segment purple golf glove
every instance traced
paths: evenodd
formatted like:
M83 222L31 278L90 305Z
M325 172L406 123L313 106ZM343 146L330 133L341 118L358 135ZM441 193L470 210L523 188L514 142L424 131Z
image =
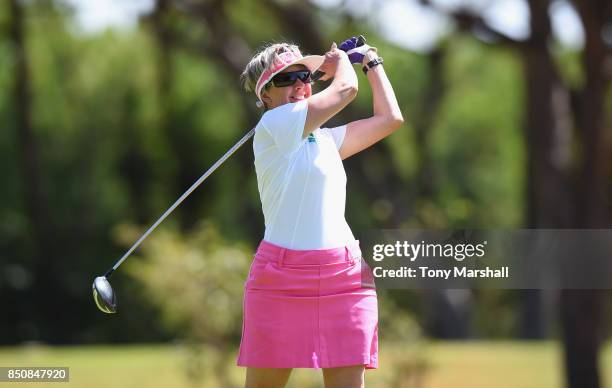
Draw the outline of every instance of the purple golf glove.
M361 65L366 52L371 49L376 50L376 48L370 46L365 43L365 38L362 36L358 37L353 37L346 40L340 45L339 49L347 53L351 64L356 64Z

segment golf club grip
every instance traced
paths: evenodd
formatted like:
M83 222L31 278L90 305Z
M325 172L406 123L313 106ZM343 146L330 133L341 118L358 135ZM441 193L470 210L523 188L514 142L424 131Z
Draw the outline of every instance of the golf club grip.
M318 81L319 79L320 78L324 76L326 74L323 72L318 70L313 73L312 72L312 77L311 77L313 81ZM365 36L361 35L360 34L357 38L357 45L356 47L362 46L364 45L366 41Z
M144 233L109 271L107 271L107 277L122 264L122 263L140 244L173 210L177 207L206 179L239 148L255 134L255 127L247 133L229 150L216 162L184 193L175 201L153 225Z
M321 71L318 70L314 72L311 77L313 81L316 81L326 74L325 73ZM356 47L359 47L365 44L366 40L366 39L363 35L359 35L357 38L357 42Z

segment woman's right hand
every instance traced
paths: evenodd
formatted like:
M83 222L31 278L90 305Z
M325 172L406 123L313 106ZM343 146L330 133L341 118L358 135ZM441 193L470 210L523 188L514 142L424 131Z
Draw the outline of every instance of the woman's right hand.
M354 69L350 62L346 53L338 49L335 43L333 43L330 50L325 54L323 63L318 70L325 73L321 78L327 80L333 78L333 81L321 91L313 94L307 99L308 103L308 109L303 134L303 139L313 131L320 127L332 117L347 106L356 96L358 91L358 80Z
M325 58L323 63L318 70L325 73L319 80L325 81L333 78L336 72L338 65L339 61L345 56L348 60L347 54L343 51L338 49L335 41L331 46L330 50L325 54Z

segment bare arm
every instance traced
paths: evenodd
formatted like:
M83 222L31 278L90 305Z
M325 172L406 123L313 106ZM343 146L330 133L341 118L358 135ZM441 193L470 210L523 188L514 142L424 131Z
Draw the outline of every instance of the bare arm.
M303 137L307 137L311 132L318 128L350 103L354 99L357 94L358 88L358 83L356 74L348 58L346 53L338 49L334 43L330 51L325 56L325 61L320 69L327 74L321 79L328 79L333 76L333 81L326 89L312 96L308 99L308 110L304 128Z
M401 126L404 121L395 94L382 65L378 65L369 70L367 74L368 81L372 89L373 99L373 116L369 118L355 121L347 124L346 135L339 151L342 159L347 158L365 149L379 141L390 134ZM365 56L363 63L365 64L377 57L377 53L373 51L368 51Z

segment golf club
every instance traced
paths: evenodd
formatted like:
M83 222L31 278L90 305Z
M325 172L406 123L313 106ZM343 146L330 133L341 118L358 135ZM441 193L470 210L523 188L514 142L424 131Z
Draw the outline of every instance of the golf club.
M247 133L228 151L216 162L183 194L165 211L162 215L132 246L117 262L117 263L102 276L99 276L94 279L92 287L94 300L97 306L102 312L109 313L116 313L118 304L117 298L108 280L112 274L156 227L177 207L206 179L238 149L255 134L255 127ZM312 76L313 83L325 74L317 70Z
M115 313L117 306L117 298L108 280L112 274L156 227L177 207L206 179L238 149L255 134L255 127L247 133L228 151L216 162L184 193L165 211L162 215L132 246L117 262L116 264L103 275L95 278L92 286L94 299L96 304L100 310L106 313Z

